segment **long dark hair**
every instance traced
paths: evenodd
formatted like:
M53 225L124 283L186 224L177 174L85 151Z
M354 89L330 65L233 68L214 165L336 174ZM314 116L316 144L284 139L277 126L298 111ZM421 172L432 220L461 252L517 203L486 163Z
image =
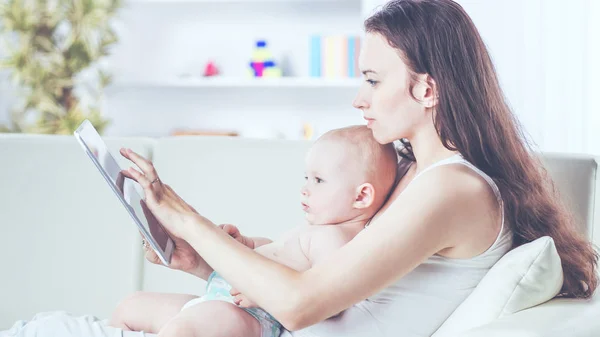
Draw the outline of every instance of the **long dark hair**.
M562 261L564 276L563 288L558 296L584 298L591 297L598 284L597 267L598 255L591 243L577 230L576 221L560 198L552 180L529 144L518 121L509 107L500 87L497 75L486 47L474 24L461 6L450 0L393 0L365 21L365 28L368 33L380 34L397 50L409 69L411 87L416 83L416 74L428 74L436 84L438 99L433 121L442 142L447 149L460 152L464 158L489 175L497 184L504 200L505 218L512 230L515 247L547 235L553 238ZM415 160L409 141L403 138L404 150L400 155L411 160Z

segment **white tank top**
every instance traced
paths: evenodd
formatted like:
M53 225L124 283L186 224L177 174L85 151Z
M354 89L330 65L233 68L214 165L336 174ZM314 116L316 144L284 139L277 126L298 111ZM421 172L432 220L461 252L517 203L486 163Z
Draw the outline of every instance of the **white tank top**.
M512 233L504 223L504 212L502 199L498 187L490 177L457 154L431 165L416 176L409 185L426 172L436 167L451 164L461 164L470 168L484 178L494 191L500 205L502 222L501 229L495 241L484 253L470 259L453 259L436 255L432 256L394 284L369 298L354 305L337 316L301 330L292 332L284 331L282 337L361 337L384 336L418 337L431 336L474 289L488 271L512 246Z

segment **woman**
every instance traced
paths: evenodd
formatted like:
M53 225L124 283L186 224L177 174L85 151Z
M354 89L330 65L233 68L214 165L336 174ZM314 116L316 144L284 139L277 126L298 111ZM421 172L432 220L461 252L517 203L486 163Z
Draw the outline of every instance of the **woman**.
M160 181L150 162L127 150L121 153L142 168L143 173L130 169L127 174L144 186L149 208L177 240L172 267L203 277L215 270L240 291L240 296L268 311L294 336L430 336L469 294L493 264L510 249L545 235L553 237L562 260L565 278L561 296L586 298L591 296L598 283L596 274L597 256L590 243L577 233L573 219L554 191L552 182L530 150L502 94L495 71L485 46L472 21L459 5L449 0L398 0L391 2L366 21L366 36L360 58L360 68L366 79L353 104L362 111L375 138L382 144L400 140L405 145L400 163L403 173L388 201L362 232L323 263L301 273L266 259L235 240L183 201L171 188ZM146 257L157 263L156 258L150 250ZM180 308L183 303L173 303L173 308Z

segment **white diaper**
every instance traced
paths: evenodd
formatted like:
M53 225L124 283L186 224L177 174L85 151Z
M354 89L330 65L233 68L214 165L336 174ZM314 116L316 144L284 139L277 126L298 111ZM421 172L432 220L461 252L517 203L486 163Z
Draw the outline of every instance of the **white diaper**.
M206 293L201 297L190 300L183 306L182 311L194 305L208 301L223 301L231 303L235 305L234 301L234 297L230 295L231 286L228 282L215 272L213 272L209 277L206 288ZM283 329L281 324L273 317L265 311L259 308L242 308L256 319L261 326L261 337L279 337Z

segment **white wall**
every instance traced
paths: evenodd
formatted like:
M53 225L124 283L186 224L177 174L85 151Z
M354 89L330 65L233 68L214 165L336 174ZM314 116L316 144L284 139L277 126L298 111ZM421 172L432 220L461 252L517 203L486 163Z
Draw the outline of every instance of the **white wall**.
M253 42L260 38L266 38L275 57L281 64L288 76L308 77L308 46L310 34L361 34L361 0L337 0L333 1L246 1L226 3L179 2L149 3L145 1L132 2L129 9L123 13L120 45L115 51L112 63L119 80L126 83L107 91L106 112L115 122L107 134L124 134L163 135L179 128L236 130L246 137L267 137L300 138L303 123L315 124L317 134L338 126L362 122L361 114L350 106L356 90L352 87L330 88L313 87L261 88L252 87L230 88L177 88L166 86L131 85L131 81L142 83L146 80L157 82L174 79L181 73L200 74L206 61L213 58L221 68L223 77L245 77ZM257 5L263 8L257 12Z
M249 0L200 0L182 1L160 0L129 0L125 9L121 11L117 24L120 40L107 63L117 83L106 91L104 109L105 113L114 123L106 130L107 135L163 136L179 129L191 129L237 131L244 136L266 138L277 137L295 139L300 138L304 123L311 123L318 134L335 127L363 122L360 112L352 108L351 103L356 91L355 87L344 85L340 86L258 87L178 87L153 84L176 81L181 73L199 77L207 60L216 60L224 77L244 78L255 39L266 38L276 59L284 69L287 76L299 77L308 76L308 47L310 34L354 35L361 34L361 0L283 0L279 1ZM0 103L0 121L8 116ZM5 103L10 95L3 91L0 98Z
M501 80L503 88L514 110L539 148L546 151L600 153L600 140L596 134L600 124L593 100L594 94L600 87L596 81L600 76L598 63L600 39L600 17L599 2L594 0L514 0L492 1L459 0L474 21L490 50Z

